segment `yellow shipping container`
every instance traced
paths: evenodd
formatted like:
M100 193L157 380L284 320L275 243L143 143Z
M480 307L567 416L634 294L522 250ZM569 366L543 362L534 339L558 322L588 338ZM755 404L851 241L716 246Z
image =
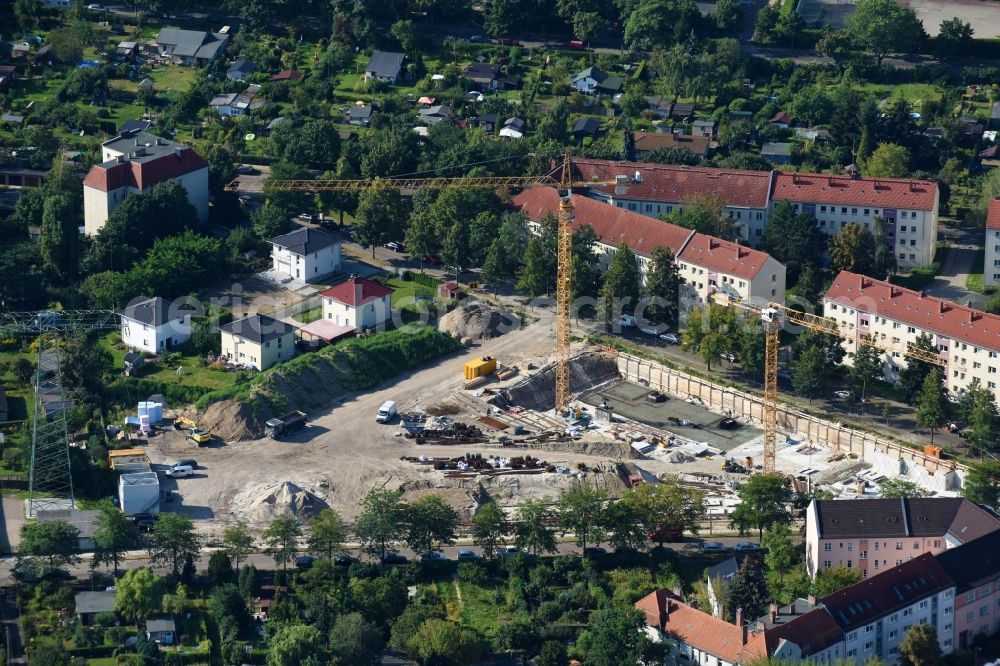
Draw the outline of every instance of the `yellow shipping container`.
M497 362L495 358L491 357L484 357L480 359L466 363L464 367L464 376L466 380L470 380L486 376L494 372L497 366Z

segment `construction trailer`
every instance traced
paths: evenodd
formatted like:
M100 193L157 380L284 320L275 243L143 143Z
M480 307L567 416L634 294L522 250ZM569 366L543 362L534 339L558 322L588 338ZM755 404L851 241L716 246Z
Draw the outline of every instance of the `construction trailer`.
M158 475L153 470L122 475L119 479L119 499L120 507L124 515L128 517L143 513L158 514L160 509L160 487Z

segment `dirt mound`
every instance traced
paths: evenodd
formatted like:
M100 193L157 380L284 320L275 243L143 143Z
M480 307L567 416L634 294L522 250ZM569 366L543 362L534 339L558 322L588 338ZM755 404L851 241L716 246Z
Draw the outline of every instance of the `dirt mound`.
M587 352L572 358L570 362L570 390L572 394L579 394L599 385L619 378L615 356L601 352ZM551 363L535 374L504 392L503 397L509 405L515 405L529 409L540 411L551 410L554 406L555 384L555 366Z
M268 525L275 517L286 516L304 519L314 516L327 506L326 502L309 490L304 489L289 481L269 486L258 484L247 487L233 498L231 509L232 513L250 522Z
M460 339L478 340L495 338L502 334L519 328L521 322L513 313L497 310L480 303L474 303L461 306L441 317L438 323L438 330Z
M255 416L251 407L246 403L235 400L225 400L210 404L198 421L200 426L226 441L239 441L256 439L263 435L262 422Z

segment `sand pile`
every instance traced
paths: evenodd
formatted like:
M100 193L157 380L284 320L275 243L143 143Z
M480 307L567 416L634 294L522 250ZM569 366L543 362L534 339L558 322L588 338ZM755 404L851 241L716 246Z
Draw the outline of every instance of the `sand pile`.
M440 318L438 325L439 330L459 339L472 341L495 338L502 334L519 328L521 322L513 313L497 310L480 303L473 303L458 307Z
M256 439L263 435L263 428L262 423L254 414L250 406L243 402L235 400L225 400L211 404L199 418L199 425L225 441L240 441Z
M304 519L314 516L327 506L326 502L311 491L304 489L289 481L271 485L257 484L249 486L235 496L231 506L232 513L250 522L268 525L275 517L286 516Z

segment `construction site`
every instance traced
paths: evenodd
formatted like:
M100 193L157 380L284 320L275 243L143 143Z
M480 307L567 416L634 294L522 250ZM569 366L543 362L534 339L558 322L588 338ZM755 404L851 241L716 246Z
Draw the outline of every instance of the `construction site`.
M262 529L277 515L292 515L305 519L330 505L349 520L359 514L361 498L372 488L400 489L405 501L438 492L468 520L482 503L492 500L511 510L524 498L555 498L577 484L591 484L616 497L634 483L655 483L667 474L704 491L712 520L724 520L736 502L736 488L751 474L764 470L763 399L637 357L575 342L568 365L570 394L567 409L556 411L556 364L551 361L552 322L541 320L499 336L473 340L462 350L387 386L366 393L344 395L324 410L310 412L306 426L278 439L249 436L224 440L196 449L182 431L164 427L144 447L154 470L197 454L197 470L186 478L162 480L170 501L162 509L186 513L206 532L218 532L237 521ZM879 483L888 478L910 479L939 496L956 495L963 470L951 463L879 438L779 406L774 470L792 478L801 491L825 488L842 497L877 496ZM213 404L213 431L249 433L250 410L238 404ZM375 419L387 401L395 403L398 415L383 425Z

